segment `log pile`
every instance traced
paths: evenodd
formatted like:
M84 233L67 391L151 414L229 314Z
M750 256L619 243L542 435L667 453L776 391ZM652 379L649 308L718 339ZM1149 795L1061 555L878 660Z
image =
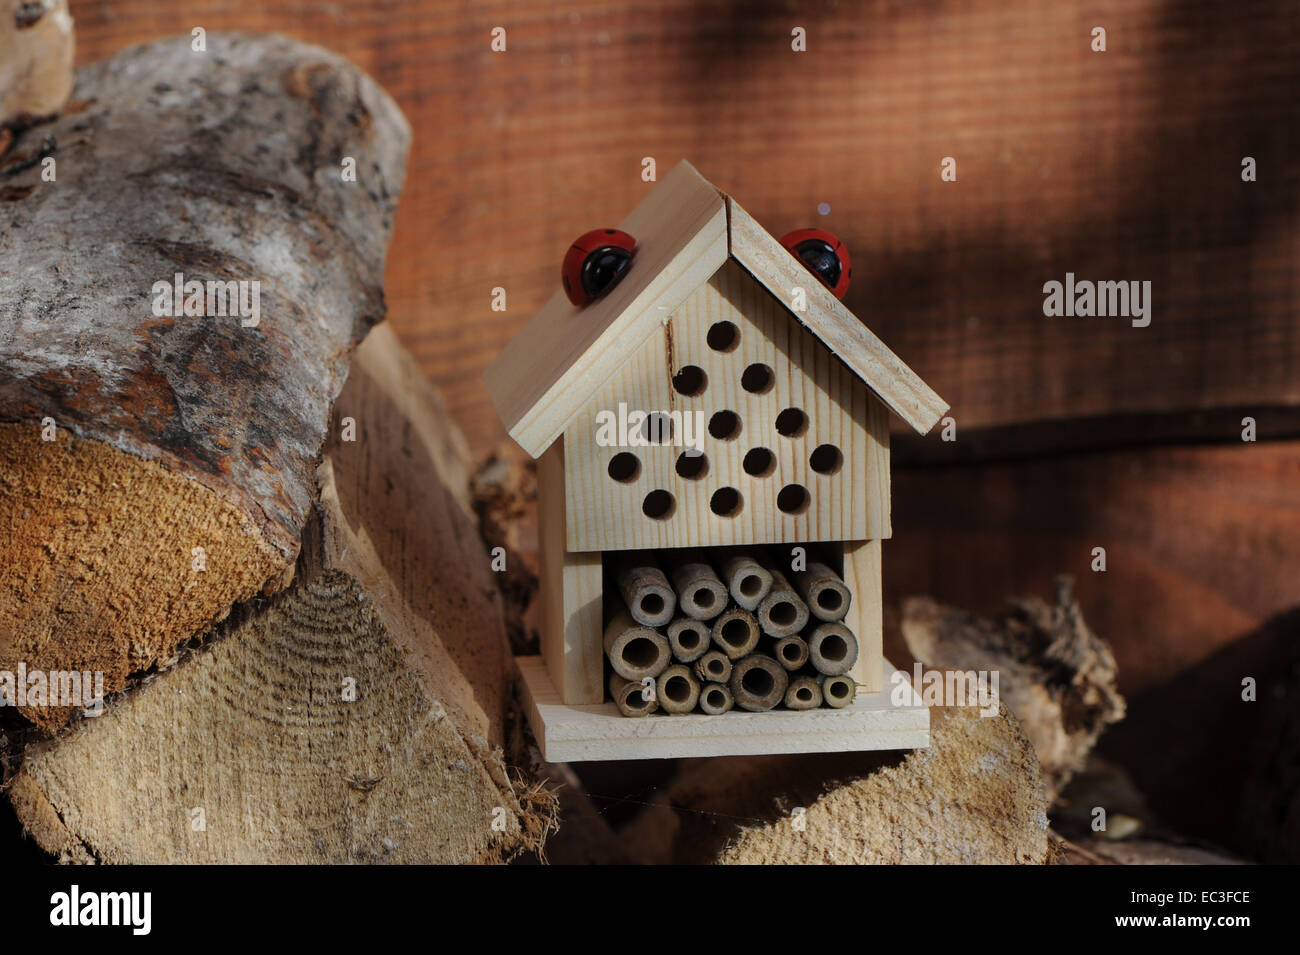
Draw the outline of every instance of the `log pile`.
M637 551L614 554L611 578L618 594L606 594L606 605L613 608L606 624L603 645L609 672L607 684L610 698L624 716L638 718L658 714L723 714L735 708L751 712L845 707L854 701L857 686L849 673L859 657L858 637L843 622L851 601L850 589L828 564L811 560L787 578L773 553L740 548L708 552L691 549L659 552Z
M468 447L435 394L385 325L382 273L410 132L395 102L357 68L324 50L281 37L211 34L205 56L192 54L189 35L132 49L77 74L78 110L15 134L10 157L53 143L58 179L43 180L39 166L9 167L0 230L13 267L0 274L0 652L0 698L12 673L94 671L104 679L97 713L36 699L0 708L0 786L28 834L59 861L120 863L499 862L540 846L553 825L554 796L504 762L509 684L502 600L471 509ZM154 284L182 270L190 280L260 281L260 315L157 313ZM341 177L345 158L355 162L356 180Z

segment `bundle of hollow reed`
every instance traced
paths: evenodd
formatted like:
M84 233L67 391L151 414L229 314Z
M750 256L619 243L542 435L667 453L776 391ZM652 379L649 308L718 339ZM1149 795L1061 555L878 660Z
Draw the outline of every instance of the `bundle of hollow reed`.
M811 560L787 578L771 555L758 550L730 549L724 551L676 550L655 554L643 551L619 555L611 575L619 596L606 602L616 608L607 621L603 648L611 671L608 682L610 697L624 716L642 717L657 713L718 715L735 708L755 712L782 707L793 710L848 706L857 688L849 672L858 658L858 639L843 622L851 597L848 587L828 565Z

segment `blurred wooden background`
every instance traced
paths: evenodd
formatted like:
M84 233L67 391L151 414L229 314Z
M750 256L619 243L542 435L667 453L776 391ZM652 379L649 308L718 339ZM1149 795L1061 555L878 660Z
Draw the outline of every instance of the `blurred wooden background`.
M562 252L579 232L618 221L649 187L640 180L641 158L653 156L662 174L687 157L775 233L814 223L838 232L853 252L855 278L847 302L953 406L958 442L897 434L893 539L884 551L889 596L923 592L976 609L994 609L1008 593L1050 593L1053 574L1071 571L1090 623L1116 646L1124 692L1167 716L1117 730L1108 746L1154 791L1169 790L1162 810L1213 830L1234 805L1231 780L1189 805L1177 793L1207 749L1238 744L1254 716L1237 700L1243 675L1274 684L1276 645L1297 635L1269 623L1300 602L1300 235L1300 22L1293 3L1202 0L838 2L647 0L621 3L154 0L72 0L82 63L137 41L193 29L279 30L345 53L377 77L399 100L415 128L414 146L388 271L390 316L480 453L503 437L479 373L556 286ZM1042 285L1071 271L1081 279L1151 280L1154 309L1148 329L1114 318L1044 318ZM1242 416L1257 418L1261 442L1240 442ZM1090 572L1091 549L1107 548L1108 572ZM508 311L490 311L492 287L507 288ZM507 28L507 52L490 51L490 30ZM957 159L957 183L939 180L944 156ZM807 29L807 53L790 51L793 27ZM1242 157L1258 161L1258 182L1241 181ZM1094 26L1107 29L1107 52L1089 49ZM1230 667L1215 663L1231 644L1239 651Z

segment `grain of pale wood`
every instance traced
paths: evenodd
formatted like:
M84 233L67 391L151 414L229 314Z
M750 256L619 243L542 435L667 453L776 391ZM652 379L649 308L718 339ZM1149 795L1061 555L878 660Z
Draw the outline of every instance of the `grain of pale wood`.
M565 543L565 441L559 440L544 453L538 463L538 508L540 635L541 653L563 700L568 703L599 703L604 697L602 639L603 626L603 572L600 552L570 552Z
M569 548L576 550L710 546L875 538L889 533L887 412L869 410L879 400L735 262L728 262L635 351L612 380L592 393L565 433ZM617 417L621 403L630 411L701 414L706 427L701 441L708 471L698 478L683 478L675 471L686 434L675 435L676 443L638 447L605 447L597 443L599 413L611 412ZM829 476L813 472L808 460L812 450L822 444L832 444L843 454L840 468ZM810 493L809 505L802 513L788 514L777 509L777 494L787 484L800 484ZM703 369L707 384L697 397L676 392L671 378L687 365ZM740 429L735 439L715 439L706 430L712 414L726 410L740 415ZM669 517L655 520L642 512L643 499L654 489L668 489L676 500ZM706 342L710 327L725 320L739 330L738 343L728 352L715 351ZM726 486L737 490L742 504L734 516L716 516L709 507L713 493ZM635 454L641 463L634 479L623 483L608 475L610 459L623 452ZM794 406L807 414L807 430L790 438L776 431L777 415ZM742 388L742 373L755 363L772 369L772 385L758 395ZM754 477L743 470L744 455L755 447L771 450L774 462L768 473Z
M859 695L851 706L837 710L745 712L734 710L716 716L698 713L630 719L620 714L613 703L574 706L562 703L540 657L519 657L527 716L548 762L827 752L918 748L928 744L929 711L912 692L896 706L887 691ZM882 669L881 682L888 682Z
M849 675L868 693L878 692L882 687L876 680L876 674L880 672L880 662L883 658L883 607L881 543L878 539L848 543L844 546L843 578L853 597L843 622L857 638L859 646L858 659Z
M204 645L61 738L30 749L9 793L20 819L42 846L67 861L122 863L500 862L522 846L529 815L506 774L500 750L506 683L504 619L487 557L464 498L468 475L455 449L463 445L414 365L383 326L366 341L338 404L357 420L357 441L332 443L317 473L317 492L294 585L271 600L241 607ZM194 809L203 810L203 828L194 825ZM355 701L342 697L354 685Z
M1033 748L1005 707L989 719L973 708L936 708L930 711L930 745L898 761L867 753L739 758L683 764L679 774L650 797L651 805L620 831L620 848L632 860L645 864L934 864L1042 864L1048 857L1048 807ZM796 720L823 713L843 715L861 705L860 700L844 710L824 710L790 714ZM803 807L802 825L794 826L792 810Z
M27 154L52 141L58 177L46 182L40 164L6 171L6 183L24 193L0 204L0 250L9 266L0 275L0 414L5 478L0 483L0 521L12 541L0 561L0 668L103 670L107 693L121 691L129 676L170 659L178 645L223 617L233 603L287 584L312 496L312 474L352 347L383 313L382 269L410 131L396 106L369 78L333 54L280 37L210 36L206 55L193 54L187 37L134 48L77 76L86 106L24 133L10 151ZM180 272L188 279L261 282L261 320L246 328L239 316L155 316L153 285ZM353 155L364 172L358 184L339 182L338 160ZM39 715L42 723L63 722L67 709ZM46 418L58 440L43 441Z

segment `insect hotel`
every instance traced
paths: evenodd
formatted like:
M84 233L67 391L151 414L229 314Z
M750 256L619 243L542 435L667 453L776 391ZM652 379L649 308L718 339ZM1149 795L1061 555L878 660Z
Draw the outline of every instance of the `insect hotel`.
M839 301L852 272L847 252L831 234L809 229L778 240L684 161L620 225L581 236L564 259L563 286L485 372L489 391L512 437L538 462L541 656L518 658L530 720L548 761L568 761L915 748L928 745L929 711L882 656L881 541L890 536L889 412L924 434L944 415L947 405Z

